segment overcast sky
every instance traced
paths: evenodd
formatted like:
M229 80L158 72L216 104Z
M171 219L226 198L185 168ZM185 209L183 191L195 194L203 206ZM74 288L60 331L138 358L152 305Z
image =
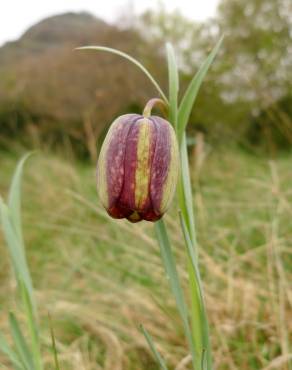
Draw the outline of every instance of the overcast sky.
M88 11L108 21L114 21L121 13L123 8L131 3L134 8L135 12L139 13L148 8L156 8L158 0L42 0L4 0L0 6L0 45L7 41L16 39L29 27L40 20L48 16L69 11ZM163 2L168 10L179 9L185 15L190 18L201 21L215 14L217 5L220 0L164 0Z

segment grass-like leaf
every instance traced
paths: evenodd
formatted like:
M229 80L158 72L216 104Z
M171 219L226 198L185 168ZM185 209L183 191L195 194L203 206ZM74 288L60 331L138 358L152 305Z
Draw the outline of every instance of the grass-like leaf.
M182 137L188 122L192 109L203 80L207 73L214 59L218 52L220 47L223 40L223 35L219 40L198 71L190 83L188 88L184 95L179 108L178 115L178 135L179 143L182 139Z
M14 270L18 284L21 280L24 282L31 297L32 297L32 284L31 279L25 257L23 247L19 239L14 227L12 223L10 211L8 207L4 203L0 197L0 210L1 220L2 226L8 249Z
M21 223L21 181L23 169L25 163L28 158L32 153L27 153L29 154L24 155L21 160L20 160L14 173L9 192L8 201L8 206L10 210L11 218L13 226L18 236L20 242L23 244L22 230Z
M21 280L25 286L28 293L30 301L35 313L36 311L36 305L34 300L32 283L26 259L26 255L24 245L22 232L21 213L21 181L24 165L26 161L32 153L28 153L20 160L16 168L11 184L8 199L8 206L4 204L4 203L0 197L0 217L5 237L10 255L16 278L20 285ZM19 286L20 292L22 291L21 285Z
M16 318L13 313L10 313L9 317L10 327L11 332L14 342L15 347L18 355L25 369L30 370L35 370L35 366L33 360L32 354L28 346L22 333L18 322Z
M148 332L144 327L145 326L141 325L141 329L152 352L157 362L162 370L168 370L167 366L166 366L165 362L160 354L156 348L156 347L152 338Z
M188 342L192 356L193 361L195 361L194 345L189 324L188 317L188 311L183 292L179 279L176 267L175 259L173 254L165 225L162 219L155 223L155 228L160 247L161 254L164 265L165 270L170 283L171 288L175 298L178 310L182 320L186 338Z
M194 246L196 247L196 241L195 222L193 206L193 199L190 176L188 157L186 138L186 134L184 131L180 148L181 168L181 177L180 181L181 191L179 203L180 203L180 207L183 213L184 219L186 221L189 233ZM196 255L198 254L195 248L195 250Z
M197 278L196 284L199 285L201 284L199 271L198 270L197 259L189 233L186 225L184 219L180 213L180 219L184 237L186 244L188 255L189 255L192 266L193 269ZM201 296L201 292L199 292L201 300L202 302L203 297Z
M17 354L15 352L8 344L6 340L2 334L0 334L0 351L8 357L15 368L20 369L24 369L23 365L21 363L18 358Z
M177 100L178 98L179 84L179 77L178 70L176 62L175 54L172 45L169 43L167 43L166 46L168 65L169 90L169 101L170 121L173 125L176 130L177 128L177 108L178 104Z
M17 350L18 355L24 368L32 369L30 362L33 360L34 368L38 370L43 370L40 348L40 342L38 332L38 328L36 310L36 305L34 300L32 282L27 262L22 234L21 215L21 180L24 163L31 154L27 154L19 162L15 171L11 185L8 200L8 207L0 198L0 208L1 222L10 258L18 285L19 292L22 299L31 340L30 350L22 336L17 320L12 313L10 316L10 322L11 330Z
M202 364L201 366L202 370L208 370L208 363L206 354L206 350L204 349L203 348L202 355Z
M37 370L42 370L43 368L40 345L39 330L36 314L34 311L30 297L25 285L21 280L20 284L22 299L24 304L26 317L31 340L31 350L36 366Z
M191 265L192 273L189 274L189 278L193 280L189 284L193 287L192 292L192 299L194 303L193 305L196 309L195 315L196 325L195 331L197 339L197 348L196 349L199 354L201 358L200 362L202 366L202 369L211 369L212 364L210 343L209 342L209 333L207 317L205 310L204 302L204 298L202 292L202 286L199 269L198 268L197 256L196 256L190 236L186 225L183 217L180 213L180 220L189 259ZM199 347L198 345L200 341L201 342ZM200 337L202 332L202 338Z
M50 327L51 338L52 342L52 347L54 356L55 370L60 370L59 362L58 359L58 355L56 345L55 337L53 327L53 325L50 314L48 314L49 323Z
M152 83L158 92L167 104L168 104L168 100L157 82L148 70L138 61L134 58L128 54L116 49L102 46L83 46L85 47L81 47L74 49L77 50L88 50L103 51L118 55L126 59L134 64L143 71L143 72L148 78Z

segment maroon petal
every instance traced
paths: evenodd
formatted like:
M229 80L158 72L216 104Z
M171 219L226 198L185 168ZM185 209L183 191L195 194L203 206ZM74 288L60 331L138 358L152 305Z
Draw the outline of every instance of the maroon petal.
M163 119L156 116L151 117L151 118L155 125L156 129L156 142L155 151L152 164L151 177L150 193L152 202L153 211L158 215L160 214L160 207L163 194L163 190L165 181L166 181L169 169L170 159L170 154L171 140L169 128L169 123Z

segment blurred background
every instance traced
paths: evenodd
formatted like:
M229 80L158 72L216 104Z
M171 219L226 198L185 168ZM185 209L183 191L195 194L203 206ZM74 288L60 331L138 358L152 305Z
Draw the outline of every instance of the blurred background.
M25 152L32 149L40 150L29 163L24 179L23 196L24 226L30 265L44 318L49 310L53 316L63 369L157 369L138 327L141 322L149 329L172 369L188 369L182 331L160 262L158 248L151 225L144 223L133 226L124 221L110 221L101 208L96 195L94 169L101 143L110 124L117 116L127 112L141 112L146 101L157 95L152 86L136 67L116 56L90 51L73 51L77 46L102 45L117 48L132 55L144 64L167 91L167 70L164 44L169 40L174 46L180 67L181 95L191 78L221 35L225 35L224 43L204 82L193 110L188 128L188 138L202 270L210 321L216 369L257 369L291 369L292 297L291 293L292 187L292 0L174 0L165 2L149 1L56 1L44 2L11 0L1 5L0 21L0 193L5 196L16 161ZM0 239L0 308L4 313L17 306L13 293L15 286L10 277L8 259L1 234ZM181 278L186 280L184 255L175 206L166 218L171 230L181 268ZM6 315L0 314L0 328L8 331ZM10 367L0 357L3 370ZM48 353L48 369L52 359Z
M164 45L167 40L172 42L178 55L182 78L181 92L220 35L225 33L225 40L219 56L204 84L190 122L190 132L203 132L207 140L217 145L236 144L248 151L265 153L271 156L291 148L291 117L292 49L291 42L291 4L289 0L208 1L203 4L186 1L175 1L164 3L125 1L111 1L101 7L98 3L76 1L72 3L73 10L85 8L83 12L63 12L70 8L66 2L54 1L46 5L34 3L18 4L16 16L14 1L6 5L1 13L0 86L0 123L1 147L7 148L7 138L14 138L29 146L63 147L65 143L79 157L96 159L96 143L116 116L129 110L140 112L146 100L156 94L151 85L134 67L117 57L89 52L73 52L74 48L81 45L107 45L128 52L147 66L166 89L166 75Z

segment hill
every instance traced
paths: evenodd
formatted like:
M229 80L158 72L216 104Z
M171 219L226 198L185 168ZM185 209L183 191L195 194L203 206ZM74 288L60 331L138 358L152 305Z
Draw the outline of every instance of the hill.
M103 21L87 13L67 13L45 19L27 30L19 40L8 43L0 49L0 136L2 136L2 146L7 137L23 134L24 141L45 142L48 146L67 143L83 153L89 152L95 159L95 142L104 129L116 115L123 113L125 109L140 110L146 100L155 94L151 85L135 67L117 57L101 53L73 51L75 47L86 45L104 45L117 48L131 54L141 60L160 76L162 75L160 57L150 52L150 46L137 32L118 28Z
M16 41L6 43L0 50L0 66L1 66L15 62L19 58L29 57L43 52L51 48L64 46L69 43L73 43L79 40L82 42L90 41L90 36L92 32L97 33L101 33L107 30L108 28L107 24L101 20L96 18L90 14L86 13L66 13L44 19L31 27Z

